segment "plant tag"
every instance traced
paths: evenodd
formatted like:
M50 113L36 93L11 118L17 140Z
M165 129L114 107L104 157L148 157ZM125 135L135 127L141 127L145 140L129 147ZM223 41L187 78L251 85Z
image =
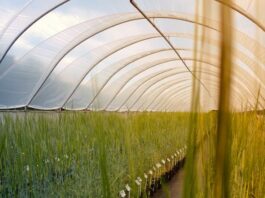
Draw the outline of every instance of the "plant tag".
M119 193L120 197L122 198L126 197L126 194L124 190L121 190Z
M157 168L160 168L161 166L160 162L159 164L158 162L156 165Z
M142 184L137 180L135 180L135 183L139 186Z
M165 160L161 160L161 161L165 166L166 161L165 163Z
M132 191L131 190L131 188L127 183L125 187L128 192Z
M153 171L151 170L149 170L149 174L152 175L153 173Z
M137 180L140 182L142 182L142 179L139 177L137 177Z
M171 159L167 158L167 161L170 162L170 160Z
M149 178L148 177L148 176L145 172L144 175L145 179Z

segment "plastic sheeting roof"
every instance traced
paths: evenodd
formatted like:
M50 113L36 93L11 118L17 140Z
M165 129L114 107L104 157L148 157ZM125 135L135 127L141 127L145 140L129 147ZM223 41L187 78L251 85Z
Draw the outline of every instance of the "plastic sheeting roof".
M201 65L200 73L201 89L201 105L204 110L217 109L218 100L220 57L220 31L219 14L220 6L227 6L233 11L233 44L232 106L238 110L247 107L253 108L256 104L259 97L258 108L264 109L265 103L265 15L261 8L265 8L265 1L259 0L234 0L229 4L225 4L220 0L206 0L209 7L208 12L196 13L196 8L200 6L202 0L135 0L135 2L169 40L180 56L179 58L161 36L135 8L126 0L100 0L94 1L72 0L3 0L0 4L0 103L0 109L7 109L29 107L39 109L57 109L127 111L188 111L190 107L192 91L192 77L194 63ZM195 37L195 25L200 29L199 33ZM196 54L194 47L196 42L197 48Z

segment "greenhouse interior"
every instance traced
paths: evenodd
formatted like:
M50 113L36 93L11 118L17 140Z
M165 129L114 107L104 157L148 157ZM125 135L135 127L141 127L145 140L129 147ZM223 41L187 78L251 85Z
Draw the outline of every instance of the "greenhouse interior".
M45 0L0 0L0 197L30 197L151 198L265 198L265 0Z

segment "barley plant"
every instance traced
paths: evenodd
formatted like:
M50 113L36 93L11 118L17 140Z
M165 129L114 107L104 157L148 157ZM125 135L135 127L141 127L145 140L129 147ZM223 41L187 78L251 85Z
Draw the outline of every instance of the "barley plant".
M186 137L187 114L142 113L128 114L106 113L86 113L82 112L76 113L24 113L16 115L5 115L2 119L0 127L0 154L0 168L1 172L0 177L0 195L4 197L26 197L24 196L44 197L57 196L61 197L74 196L97 197L116 197L120 189L124 188L124 184L132 182L138 176L140 176L157 162L163 158L172 154L176 149L184 146Z

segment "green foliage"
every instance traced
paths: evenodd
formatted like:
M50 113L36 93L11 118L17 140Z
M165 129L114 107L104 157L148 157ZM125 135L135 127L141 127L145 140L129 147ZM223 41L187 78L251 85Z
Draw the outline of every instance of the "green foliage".
M138 176L143 176L143 172L150 169L155 163L184 145L186 137L187 114L161 113L136 113L126 114L93 112L87 113L82 112L76 113L65 112L63 113L30 113L14 115L5 115L0 126L0 196L17 197L26 197L30 196L39 197L65 197L72 196L95 197L116 197L119 190L123 189L125 184L131 182Z
M192 156L193 164L189 165L187 160L185 167L185 179L190 185L197 186L193 191L195 197L215 197L214 191L217 117L215 112L209 113L197 113L196 123L191 121L189 113L132 113L124 114L120 113L84 112L73 113L65 112L61 113L29 113L16 115L12 114L4 116L0 125L0 197L67 197L71 196L94 197L117 197L117 193L128 183L134 189L133 181L138 176L142 177L144 172L148 170L156 163L166 156L171 155L177 148L181 148L186 142L189 128L196 134L193 150L186 153ZM264 117L255 113L233 113L231 117L231 147L229 151L231 154L229 186L230 196L235 198L254 197L263 197L265 193L265 159L264 155L265 145L265 126ZM188 174L190 170L193 174Z
M227 152L229 152L231 157L230 161L229 170L225 169L225 171L230 173L228 178L224 181L230 184L228 186L229 197L238 198L246 198L250 197L263 198L265 194L265 157L264 153L265 149L265 120L264 116L253 113L249 113L231 113L230 121L231 123L231 136L230 138L231 146ZM197 137L194 152L189 152L186 154L191 155L194 160L193 165L186 164L185 168L186 174L185 180L195 183L186 184L197 186L194 193L196 198L197 197L205 198L203 197L215 198L214 187L215 182L216 144L218 140L216 132L217 124L217 117L215 112L199 115L199 122L196 126ZM186 176L190 172L194 172L194 168L196 171L196 180L192 180ZM189 193L185 192L185 196L189 198ZM190 155L186 158L191 158Z

